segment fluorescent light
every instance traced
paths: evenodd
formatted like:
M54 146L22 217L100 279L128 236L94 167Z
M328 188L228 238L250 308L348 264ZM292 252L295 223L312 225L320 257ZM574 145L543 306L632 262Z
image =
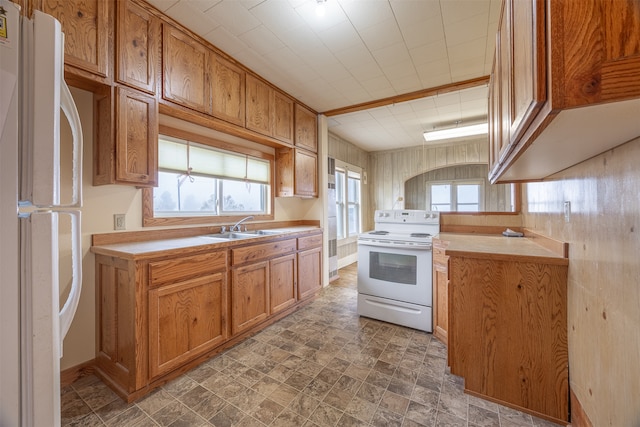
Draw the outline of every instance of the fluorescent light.
M488 132L488 124L485 123L471 125L439 130L424 132L424 137L427 142L446 139L450 139L476 135L487 134Z

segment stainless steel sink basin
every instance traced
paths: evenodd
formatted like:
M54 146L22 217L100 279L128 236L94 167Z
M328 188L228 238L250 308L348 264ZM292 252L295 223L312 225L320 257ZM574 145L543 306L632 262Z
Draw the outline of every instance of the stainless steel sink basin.
M258 230L254 233L261 235L275 235L280 234L283 232L276 230Z
M210 234L202 236L203 237L211 239L217 239L221 241L250 238L254 237L254 238L259 236L255 233L243 232L227 232L223 233L218 233Z
M217 241L225 241L243 239L255 238L268 235L274 235L281 234L281 232L276 230L256 230L254 231L234 232L214 233L201 236L202 237L210 240Z

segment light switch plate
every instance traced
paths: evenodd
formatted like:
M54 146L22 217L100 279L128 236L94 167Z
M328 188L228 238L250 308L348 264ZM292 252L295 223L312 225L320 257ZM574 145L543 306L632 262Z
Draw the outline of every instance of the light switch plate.
M571 210L570 201L565 201L564 204L564 216L565 222L570 222Z

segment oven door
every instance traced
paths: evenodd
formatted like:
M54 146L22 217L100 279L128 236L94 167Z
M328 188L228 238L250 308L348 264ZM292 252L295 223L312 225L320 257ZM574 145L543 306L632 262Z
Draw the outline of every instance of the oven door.
M358 245L358 293L426 306L432 306L432 252L430 246L415 246L375 241L359 240Z

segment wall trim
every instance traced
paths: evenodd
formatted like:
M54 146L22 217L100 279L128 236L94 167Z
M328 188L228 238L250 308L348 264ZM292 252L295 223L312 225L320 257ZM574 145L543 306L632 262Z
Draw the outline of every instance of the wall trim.
M578 398L573 391L573 389L570 389L570 416L571 422L568 427L593 427L593 424L584 410Z
M354 263L357 262L357 252L344 257L339 259L338 260L338 269L345 267Z
M61 371L60 376L60 384L61 388L67 387L79 379L83 377L88 376L94 374L95 370L95 358L90 360Z

